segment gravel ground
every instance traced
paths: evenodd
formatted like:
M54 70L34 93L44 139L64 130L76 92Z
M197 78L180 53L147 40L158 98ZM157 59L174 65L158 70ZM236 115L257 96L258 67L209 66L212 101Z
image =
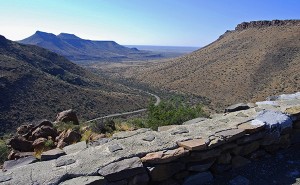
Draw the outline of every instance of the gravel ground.
M249 180L249 185L270 185L268 184L277 185L300 185L300 144L292 146L288 149L283 150L274 155L266 157L262 159L256 161L252 161L252 163L241 168L235 169L229 172L225 173L221 176L215 177L215 179L210 185L225 185L231 184L230 181L237 177L246 181ZM239 184L234 185L243 185L248 183L244 182Z

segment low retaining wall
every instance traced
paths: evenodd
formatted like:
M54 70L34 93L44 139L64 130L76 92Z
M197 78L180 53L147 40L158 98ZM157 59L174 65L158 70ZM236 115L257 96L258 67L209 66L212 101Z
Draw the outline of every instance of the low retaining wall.
M0 183L5 184L91 184L136 185L169 184L199 185L213 180L214 176L224 172L250 163L254 160L258 160L268 154L274 154L277 150L286 148L293 144L300 142L300 93L272 97L272 101L258 102L254 104L242 105L244 110L211 116L213 119L197 119L187 122L182 125L161 127L158 132L147 129L141 129L134 131L115 133L112 138L104 138L87 145L83 142L68 146L61 150L57 149L43 154L45 161L35 162L28 160L7 162L7 171L0 173ZM239 110L239 105L228 110Z

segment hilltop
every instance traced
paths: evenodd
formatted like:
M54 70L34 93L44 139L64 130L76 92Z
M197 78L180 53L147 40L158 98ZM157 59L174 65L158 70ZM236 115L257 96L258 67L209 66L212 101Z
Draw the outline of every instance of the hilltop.
M36 46L30 46L21 44L8 40L4 37L0 36L0 126L0 134L14 128L24 122L29 122L45 118L52 118L57 112L68 109L73 108L82 115L81 120L90 119L111 113L134 110L144 107L147 100L135 91L104 78L102 78L76 65L65 58L47 50Z
M114 41L96 41L83 39L73 34L65 33L61 33L58 35L55 34L38 31L31 36L18 42L20 43L39 46L64 56L69 59L73 61L111 61L134 60L141 60L156 59L164 56L161 54L149 51L142 51L135 48L130 48L120 45Z
M147 84L151 86L172 91L178 91L187 94L197 95L207 97L212 102L211 107L215 109L220 110L226 106L238 102L258 101L269 95L276 95L282 93L291 93L300 90L300 20L275 20L273 21L254 21L247 23L245 22L238 25L235 30L227 31L215 41L208 45L190 54L163 62L150 63L137 65L133 67L125 67L113 70L120 72L126 68L126 72L122 73L125 77L132 79L137 82Z

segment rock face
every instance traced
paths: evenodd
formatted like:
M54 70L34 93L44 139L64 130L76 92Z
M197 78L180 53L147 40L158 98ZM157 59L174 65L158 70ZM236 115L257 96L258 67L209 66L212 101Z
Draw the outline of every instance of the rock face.
M244 22L240 24L239 23L235 29L236 31L240 31L251 28L261 28L273 26L293 25L300 25L300 20L274 20L270 21L258 21Z
M280 149L284 149L293 144L300 144L300 130L296 126L299 121L299 112L300 98L296 97L288 100L281 99L271 104L259 104L255 107L218 116L192 124L182 125L175 125L165 130L155 131L148 129L140 129L132 131L115 133L112 138L100 139L95 143L88 145L84 142L64 147L64 151L57 149L42 153L42 161L33 163L16 167L0 173L0 182L5 185L12 184L77 184L102 184L141 185L152 184L197 185L210 183L214 176L245 165L249 165L253 161L275 153ZM249 183L247 179L239 177L230 180L223 184L245 184ZM248 116L237 116L241 113Z
M71 122L76 125L80 124L79 123L76 113L71 109L67 110L66 110L57 114L56 121L54 122Z

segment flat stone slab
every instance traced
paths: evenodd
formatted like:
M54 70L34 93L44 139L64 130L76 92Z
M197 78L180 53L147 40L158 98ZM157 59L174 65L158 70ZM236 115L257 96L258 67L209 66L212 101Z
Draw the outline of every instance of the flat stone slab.
M243 123L237 126L239 127L237 128L245 130L245 132L250 134L255 133L261 131L265 129L265 125L263 124L253 124L250 122L245 122L247 123Z
M60 185L106 185L107 183L107 181L103 178L105 177L99 176L81 176L83 177L79 177L64 181L65 182L60 183Z
M180 157L187 155L189 152L182 147L179 147L179 148L172 150L159 151L159 152L148 153L147 155L140 159L144 163L156 164L167 163L177 159Z
M141 173L145 173L146 171L139 157L133 157L133 158L121 160L121 161L111 163L106 166L99 169L98 173L102 176L104 176L107 180L112 181L117 181L131 177Z
M87 148L87 145L85 141L82 141L71 145L69 145L63 148L63 151L67 154L75 153L83 150Z
M256 118L252 121L251 120L251 124L256 125L265 125L267 129L272 130L270 129L275 129L282 130L286 128L291 128L292 126L292 120L290 117L283 113L278 111L266 110L262 111L261 111Z
M246 133L244 129L240 129L241 128L237 129L232 129L218 132L216 135L222 137L225 141L229 142L237 139L245 135Z
M247 104L243 103L237 103L239 104L232 105L228 107L225 109L225 113L228 112L233 112L242 110L246 110L250 108Z
M5 161L3 165L3 170L11 170L11 169L27 165L38 161L36 157L32 156L28 156L28 157L21 158L16 160L13 160Z
M199 150L205 150L207 148L208 140L204 139L195 139L186 141L180 142L178 142L178 145L184 148L192 151Z
M44 161L56 159L60 157L61 156L66 155L66 153L62 150L58 148L54 149L53 149L42 153L41 156L41 160Z

